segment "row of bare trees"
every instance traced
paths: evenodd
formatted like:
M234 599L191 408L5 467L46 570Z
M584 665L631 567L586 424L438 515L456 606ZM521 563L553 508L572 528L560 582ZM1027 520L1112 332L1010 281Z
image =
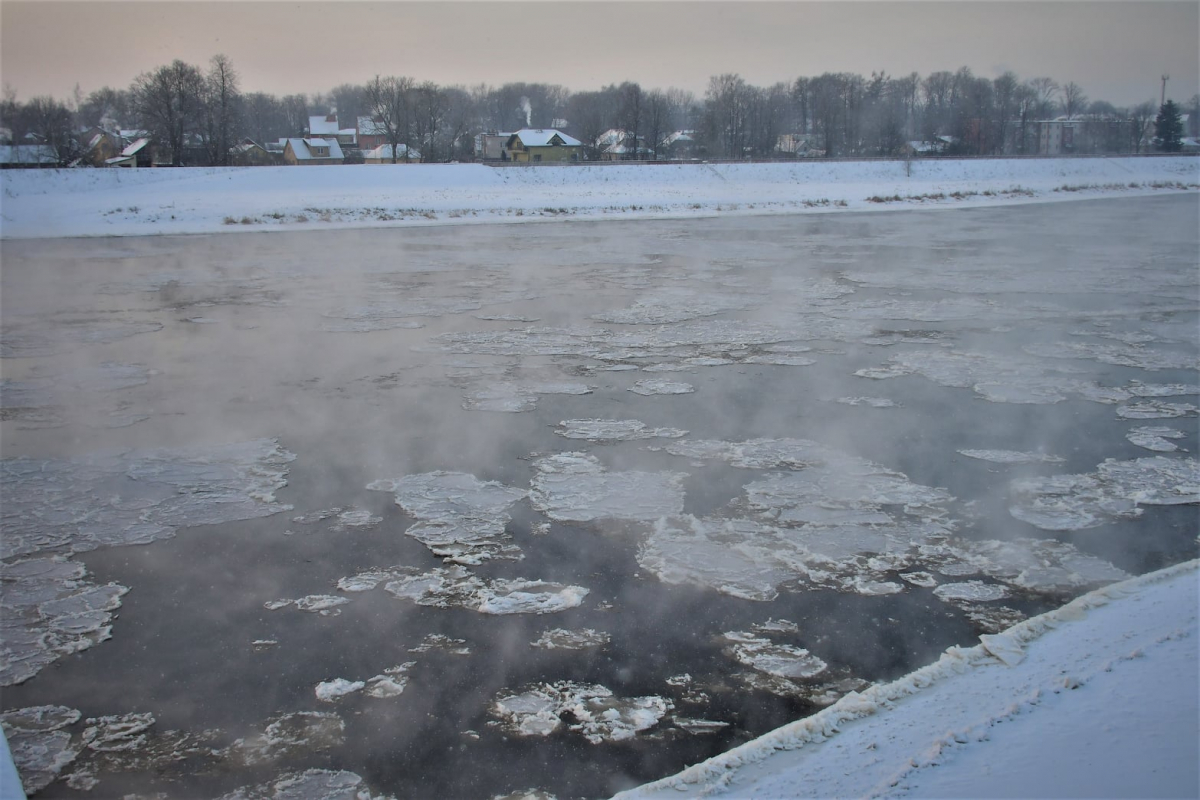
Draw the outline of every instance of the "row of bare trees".
M1158 108L1152 101L1121 110L1104 101L1091 102L1076 82L1061 85L1046 76L1023 81L1010 71L992 79L975 76L970 69L907 75L828 73L758 88L734 73L712 76L702 98L682 89L645 89L631 80L584 93L545 83L510 83L500 86L442 86L404 76L378 76L360 85L344 84L322 94L277 96L262 92L242 93L237 73L228 57L217 55L205 71L179 60L138 76L127 89L104 88L64 103L46 97L19 104L8 89L0 113L15 140L28 131L66 155L78 149L77 130L92 126L146 130L176 163L228 164L231 146L245 136L261 142L305 134L309 116L336 110L342 127L354 127L357 119L369 116L388 142L394 159L408 159L410 146L430 162L473 158L473 134L483 131L510 131L525 127L560 129L584 142L585 158L598 159L607 143L600 140L605 131L622 130L627 158L654 158L668 133L690 130L699 155L711 158L771 157L784 135L825 156L882 156L902 153L906 142L942 140L950 152L966 154L1036 153L1036 122L1060 115L1122 122L1122 134L1098 146L1120 153L1145 149L1144 133ZM1183 105L1193 127L1200 118L1200 96Z

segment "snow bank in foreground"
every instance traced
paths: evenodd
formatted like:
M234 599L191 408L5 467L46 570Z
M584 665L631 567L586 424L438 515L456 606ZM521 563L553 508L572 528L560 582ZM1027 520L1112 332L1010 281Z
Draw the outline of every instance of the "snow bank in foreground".
M1194 796L1200 780L1196 754L1200 745L1200 709L1197 644L1198 560L1093 591L1057 610L1028 620L969 649L951 647L937 662L896 681L848 695L829 708L673 776L618 795L622 798L676 797L803 797L918 796L923 797L1084 796Z
M110 170L9 170L0 175L4 198L0 234L5 238L201 233L222 230L265 230L473 223L561 218L627 218L673 216L709 216L715 213L792 213L810 210L870 209L999 204L1195 188L1200 178L1200 159L1184 157L1140 158L918 160L908 175L902 161L513 167L496 168L479 165L351 165L324 169L283 167Z

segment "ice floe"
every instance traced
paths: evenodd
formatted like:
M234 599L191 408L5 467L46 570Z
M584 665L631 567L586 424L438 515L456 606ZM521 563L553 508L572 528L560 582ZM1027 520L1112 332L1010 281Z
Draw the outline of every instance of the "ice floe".
M37 706L0 713L0 722L26 794L31 795L41 790L57 779L64 769L76 759L81 748L73 743L71 733L62 729L79 721L82 715L79 711L63 706Z
M501 694L493 701L491 710L505 732L519 736L549 736L564 726L564 716L574 721L565 724L568 730L581 735L593 744L630 740L639 733L656 726L673 707L673 702L657 696L616 698L610 689L600 685L561 681L540 684L515 694Z
M134 450L112 455L97 455L68 460L6 459L0 463L0 482L5 498L0 515L5 534L0 543L0 553L5 558L47 550L82 552L105 546L143 544L174 535L178 527L216 524L271 515L291 508L275 502L274 492L285 485L289 462L296 457L270 438L241 443L154 450Z
M588 628L576 630L568 630L560 628L543 631L539 638L531 643L531 647L542 649L581 650L607 645L612 637L607 633Z
M1002 464L1045 463L1063 463L1065 459L1055 456L1042 453L1022 451L975 449L959 449L958 453L967 457Z
M533 507L557 521L589 522L606 519L651 521L662 516L682 512L684 500L683 481L685 474L673 472L607 471L596 457L586 453L568 452L540 458L533 462L536 474L532 481L530 496Z
M1154 400L1144 400L1120 406L1116 410L1117 416L1123 419L1140 419L1173 418L1196 416L1200 408L1190 403L1177 403Z
M531 410L536 407L540 395L584 395L592 392L593 388L584 383L546 381L538 382L501 382L475 387L464 397L463 408L471 410L517 413Z
M673 428L651 428L636 420L586 419L572 419L561 421L553 432L568 439L583 439L595 442L607 442L626 441L655 438L680 438L687 435L687 431Z
M398 598L411 600L419 605L447 608L458 607L493 615L554 613L579 606L590 590L579 586L527 579L503 579L483 580L457 565L447 568L441 568L422 574L407 575L387 583L384 589Z
M106 344L139 334L159 331L164 327L161 323L114 319L102 321L97 320L79 321L48 320L36 322L9 323L0 327L0 358L29 358L50 356L68 352L86 344Z
M335 771L319 769L310 769L302 772L286 773L267 783L242 787L221 796L217 800L387 800L382 796L372 794L358 774L343 770Z
M439 650L452 655L469 655L471 651L465 640L459 639L436 633L426 635L420 644L409 649L409 653L421 653Z
M835 402L842 404L854 406L866 406L874 408L888 408L897 407L897 403L889 398L858 396L838 397Z
M1163 426L1146 426L1132 429L1126 436L1129 441L1138 446L1152 451L1163 452L1174 452L1181 449L1176 443L1167 440L1185 438L1186 434L1179 430Z
M524 557L505 529L510 520L508 509L516 502L526 496L526 492L492 481L481 481L471 474L438 471L407 476L394 480L380 480L367 485L368 489L393 493L397 504L419 521L405 532L451 563L477 564L490 559L519 559Z
M942 584L933 590L935 596L944 601L971 601L975 602L999 600L1007 598L1011 593L1004 586L996 584L987 584L977 580L972 581Z
M278 610L292 605L299 610L319 614L323 616L337 616L342 612L339 607L350 602L349 598L332 595L310 595L297 599L281 599L264 603L264 607L269 610Z
M4 638L0 650L0 686L19 684L37 674L42 668L63 656L78 652L111 638L112 613L121 605L121 598L129 589L117 584L97 585L87 579L87 570L83 564L60 557L45 557L0 564L0 615L3 619Z
M782 644L741 631L726 632L723 637L728 644L726 649L729 655L740 664L768 674L791 679L805 679L814 678L827 670L827 663L804 649L792 645Z
M247 765L256 765L281 759L312 751L327 750L341 745L344 740L345 724L341 717L333 712L302 711L279 715L270 719L261 733L234 742L229 749L230 754Z
M696 389L692 384L656 379L644 379L636 382L628 391L645 396L662 395L677 395L694 393Z
M1099 465L1095 473L1061 475L1016 480L1012 483L1010 513L1017 519L1046 530L1075 530L1100 526L1116 519L1140 516L1143 505L1200 504L1200 463L1194 458L1169 458L1157 456L1126 461L1109 459Z
M339 677L331 680L319 683L315 688L315 694L317 699L323 702L333 702L345 696L363 690L367 684L363 681L350 681Z

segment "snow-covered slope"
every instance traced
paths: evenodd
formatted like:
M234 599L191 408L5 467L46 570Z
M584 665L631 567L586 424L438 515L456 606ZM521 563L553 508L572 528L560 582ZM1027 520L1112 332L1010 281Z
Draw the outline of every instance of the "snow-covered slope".
M674 776L619 795L623 799L685 796L759 798L897 796L944 797L1195 797L1200 789L1200 683L1197 628L1199 562L1193 561L1094 591L1053 612L1030 619L998 635L981 637L981 645L967 649L951 648L937 662L896 681L847 696L832 706Z
M769 164L593 165L495 168L481 165L361 165L325 167L63 170L12 170L1 173L0 235L6 238L132 235L326 227L363 227L574 218L590 219L867 209L978 205L1167 191L1200 187L1200 159L1187 157L1134 158L917 160L908 167L903 161L805 162Z

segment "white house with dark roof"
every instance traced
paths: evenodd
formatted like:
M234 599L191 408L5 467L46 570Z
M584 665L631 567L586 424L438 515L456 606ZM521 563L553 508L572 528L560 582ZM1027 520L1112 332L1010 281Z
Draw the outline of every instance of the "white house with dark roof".
M286 140L283 153L283 160L285 164L294 165L316 165L339 164L344 163L344 154L336 138L323 138L309 137L307 138L290 138Z
M529 163L579 161L582 142L555 129L523 129L511 134L505 146L505 151L511 161Z

